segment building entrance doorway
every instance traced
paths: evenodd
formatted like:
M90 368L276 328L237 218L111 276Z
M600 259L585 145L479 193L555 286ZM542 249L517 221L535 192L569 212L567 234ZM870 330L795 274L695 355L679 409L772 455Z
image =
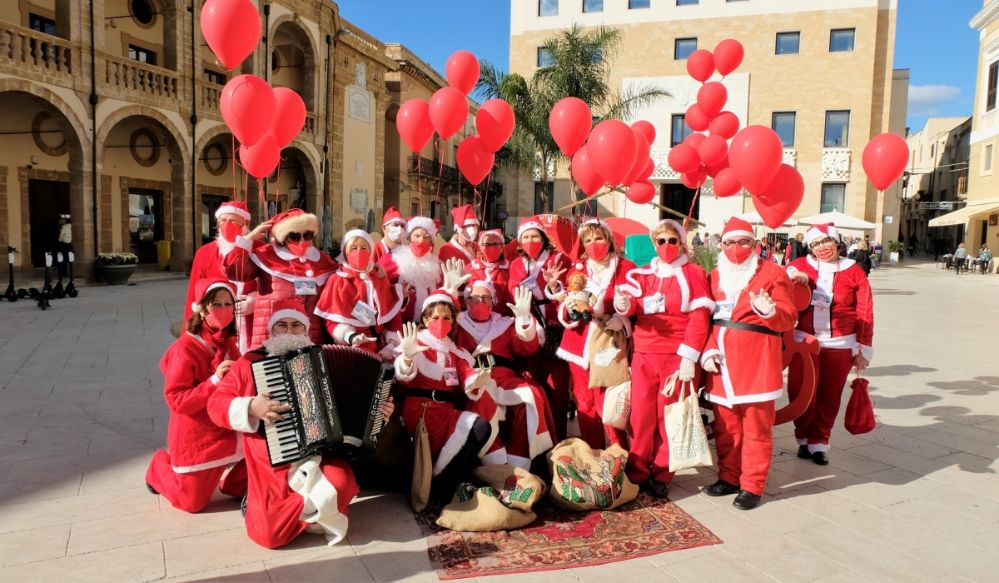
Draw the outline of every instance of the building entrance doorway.
M691 205L694 201L695 191L688 188L682 184L678 183L664 183L661 190L662 205L685 216L690 212L693 219L699 219L699 208L700 200L699 197L691 212ZM679 218L674 215L660 211L660 219L670 218L682 222Z
M60 215L70 215L70 182L30 179L28 185L31 260L34 267L45 267L45 252L56 252L60 225L59 220Z
M155 263L157 259L156 247L155 242L163 239L163 193L157 190L135 189L130 189L128 197L129 203L129 210L128 224L131 252L138 256L140 263Z
M217 220L215 216L216 211L221 205L229 200L228 197L219 195L201 194L201 207L200 211L201 223L200 227L201 231L201 245L205 244L211 241L217 233Z

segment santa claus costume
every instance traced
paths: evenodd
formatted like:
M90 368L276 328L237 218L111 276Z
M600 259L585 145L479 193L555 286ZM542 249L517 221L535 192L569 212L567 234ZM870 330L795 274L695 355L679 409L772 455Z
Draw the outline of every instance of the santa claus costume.
M199 512L207 505L216 488L231 496L243 496L246 491L246 473L243 464L236 466L220 481L228 465L239 461L244 457L233 432L219 427L210 420L206 407L209 399L239 353L236 347L236 331L233 321L234 291L224 278L200 280L196 286L196 297L200 303L193 303L192 317L186 321L186 330L170 347L160 361L160 368L164 375L164 396L170 412L166 450L159 450L154 454L146 473L146 484L150 490L163 496L176 508L188 512Z
M538 351L528 359L528 370L533 380L544 387L555 423L556 443L567 437L567 420L571 379L567 363L553 354L559 345L563 328L558 319L556 302L563 289L564 274L570 266L568 258L552 249L543 227L538 221L530 220L519 225L518 236L522 255L510 261L508 292L512 298L517 287L523 287L531 291L533 298L532 309L545 328L544 343L550 344L549 349ZM561 270L562 274L551 288L544 274L550 270Z
M718 264L710 278L712 294L715 304L712 333L701 357L702 366L709 373L706 378L707 399L714 404L714 432L718 457L718 481L703 489L708 495L718 496L738 493L733 506L743 510L754 509L762 496L771 463L775 402L783 391L782 335L792 329L797 315L793 302L790 280L779 266L756 255L753 249L755 238L751 224L734 217L725 226L721 238L722 252L718 257Z
M395 363L396 376L404 396L402 419L409 432L414 433L419 421L423 417L428 434L434 476L442 478L444 494L449 495L454 487L477 463L506 463L508 454L497 439L500 411L491 396L496 390L488 370L476 370L471 354L456 345L452 339L454 318L457 313L456 302L448 292L437 290L424 300L420 316L423 328L418 330L416 323L406 323Z
M489 368L497 389L490 395L500 408L504 421L500 428L500 438L507 448L507 463L526 469L530 468L531 462L553 447L552 430L553 421L543 389L519 374L515 369L515 359L523 359L538 351L543 329L530 312L530 298L526 291L520 292L523 299L520 305L512 308L520 313L515 317L502 316L494 311L492 304L497 301L495 287L489 282L472 280L468 285L467 309L458 315L454 342L457 347L471 354L480 368Z
M400 310L402 306L401 285L391 283L387 277L379 277L373 273L375 267L370 250L374 245L372 238L363 230L356 229L346 232L341 243L341 254L338 258L340 268L328 280L314 312L325 320L327 328L335 343L355 346L377 353L381 352L389 362L395 358L394 348L398 343L398 333L401 328ZM351 249L358 240L366 243L366 248Z
M272 217L271 244L254 246L252 241L242 236L237 237L235 247L224 259L227 276L235 281L256 282L258 295L253 307L253 326L249 346L254 349L270 336L267 326L276 301L296 298L301 301L312 318L310 333L314 343L320 344L326 341L325 329L319 316L313 313L326 281L337 270L337 263L326 254L312 245L312 240L319 232L319 224L315 215L306 213L300 209L290 209Z
M398 247L393 253L382 256L379 262L384 268L392 284L401 284L403 302L401 316L404 322L418 321L423 302L442 284L441 262L433 251L434 240L438 232L436 223L431 218L418 216L408 219L406 228L408 244Z
M467 268L478 256L479 249L476 241L479 233L480 223L475 214L474 208L470 203L462 206L453 208L451 212L454 225L454 233L449 241L438 250L437 254L439 259L443 262L449 259L456 259L462 261Z
M851 368L865 369L873 357L873 298L867 274L853 260L840 257L838 252L839 234L833 224L812 226L806 233L805 241L811 252L809 256L797 259L787 266L787 271L796 285L811 291L811 304L799 315L796 335L812 334L816 337L820 346L819 354L813 360L818 381L815 398L807 410L795 422L795 433L799 446L798 457L811 459L819 465L828 465L829 438L840 407L842 394ZM800 362L794 360L789 370L789 389L794 390L800 386L802 375Z
M656 496L666 498L673 475L669 470L670 448L664 425L664 407L678 398L679 390L668 397L663 392L665 381L675 373L682 379L696 381L696 363L708 334L710 315L715 306L709 295L706 275L701 267L690 262L684 250L685 231L679 223L669 219L660 222L649 232L658 255L648 266L635 268L626 274L627 283L620 286L614 300L615 311L624 316L635 317L633 337L631 412L629 422L630 448L627 471L629 479Z
M402 245L405 236L406 220L395 207L389 207L385 212L383 216L382 230L383 236L381 240L375 246L372 253L372 260L377 263L383 255L390 254Z
M233 249L237 236L248 234L251 216L246 204L241 201L227 201L219 206L215 213L218 224L218 233L216 239L199 247L193 258L185 307L184 321L191 317L191 305L198 300L195 293L196 283L204 279L227 279L223 265L224 258ZM252 319L253 303L256 296L256 283L252 281L230 281L236 293L236 310L235 314L240 353L245 353L248 349Z
M255 542L267 548L278 548L286 545L304 531L325 535L329 545L335 544L345 537L348 525L348 506L359 491L352 469L345 460L331 457L311 456L285 465L271 467L265 435L258 431L260 420L251 415L252 402L257 395L251 365L265 356L281 354L313 344L307 332L311 322L300 301L294 299L275 300L267 325L269 331L280 321L290 318L301 324L305 334L276 334L265 340L263 347L249 352L233 365L232 369L209 400L208 409L210 417L218 426L237 431L246 457L248 484L245 506L245 524L248 536Z
M601 418L607 386L591 386L589 369L592 356L589 349L593 334L605 328L614 331L624 330L626 335L631 334L630 320L616 313L613 306L614 294L618 287L627 283L626 274L636 267L634 263L618 255L611 230L601 221L593 219L585 222L579 227L579 237L584 249L584 256L566 273L566 279L579 272L586 276L586 289L594 299L592 321L570 321L566 312L567 303L560 304L558 316L565 329L557 355L569 363L573 393L576 403L578 423L582 439L595 449L606 448L605 431L610 442L627 448L625 432L603 424Z
M504 239L503 232L498 229L480 231L478 240L479 252L478 257L472 261L468 268L472 281L488 281L496 291L496 301L492 308L501 315L511 315L507 304L512 303L513 298L510 294L509 279L510 262L506 258L504 254Z

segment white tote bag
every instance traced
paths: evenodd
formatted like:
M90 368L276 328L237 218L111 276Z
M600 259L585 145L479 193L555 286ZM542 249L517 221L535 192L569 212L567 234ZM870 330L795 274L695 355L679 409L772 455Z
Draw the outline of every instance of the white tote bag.
M605 393L602 413L601 417L604 424L609 425L617 429L626 430L630 413L631 387L631 381L625 381L625 382L614 386L607 389Z
M667 404L664 409L664 421L670 451L669 458L669 471L674 472L679 470L703 466L708 467L712 466L713 462L701 416L697 393L691 381L680 381L675 373L666 381L663 391L666 396L672 396L678 385L680 393L677 403Z

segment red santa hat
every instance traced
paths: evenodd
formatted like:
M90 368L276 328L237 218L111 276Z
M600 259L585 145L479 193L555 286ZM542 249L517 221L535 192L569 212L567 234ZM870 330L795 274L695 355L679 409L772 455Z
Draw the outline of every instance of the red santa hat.
M393 223L397 223L404 226L406 225L406 220L395 207L390 207L384 212L382 225L383 227Z
M202 303L207 295L212 291L220 288L228 291L235 301L236 295L235 291L229 281L217 278L204 278L195 283L195 292L194 297L198 299L191 304L192 313L200 312L203 306Z
M428 231L432 237L436 237L438 230L438 225L437 221L428 217L420 216L415 216L408 219L406 223L406 232L408 237L415 229L422 228Z
M341 254L335 259L342 265L346 265L346 253L349 242L356 238L360 238L367 242L370 250L373 251L375 247L374 241L369 233L361 229L352 229L344 234L340 244Z
M303 324L308 331L310 325L309 318L306 313L303 305L298 299L281 299L274 302L273 309L268 322L268 331L270 331L279 320L286 318L292 318Z
M283 243L289 233L311 231L314 233L319 233L319 222L316 216L297 208L292 208L276 215L272 218L273 226L271 230L273 238L277 241Z
M499 239L501 243L505 243L505 238L502 230L498 229L493 229L489 230L484 230L480 232L478 238L478 242L480 245L484 244L485 240L491 237L495 237Z
M808 229L804 236L806 245L810 247L813 242L820 241L827 238L831 238L839 243L841 237L833 223L826 223L828 224L814 225Z
M484 280L477 280L469 282L465 289L465 296L471 295L472 290L477 287L488 289L494 303L497 301L496 291L494 286L491 282Z
M476 226L480 224L479 220L477 218L473 205L469 204L466 204L462 206L453 208L451 211L454 227L459 228L467 226Z
M653 233L663 227L667 227L676 232L682 245L686 243L686 229L677 221L673 219L665 219L658 222L649 232L651 238Z
M754 240L756 236L750 223L737 217L733 217L725 224L720 241L726 241L731 239L747 237Z
M429 295L424 301L421 308L422 310L426 310L430 306L436 303L446 303L454 307L458 306L456 301L445 289L438 289Z
M546 234L545 230L541 223L536 220L532 219L528 219L520 224L518 228L517 235L518 241L524 232L531 229L535 229L542 233L542 234Z
M251 221L251 216L247 204L242 201L227 201L219 206L215 213L216 220L227 214L233 214L242 218L247 222Z

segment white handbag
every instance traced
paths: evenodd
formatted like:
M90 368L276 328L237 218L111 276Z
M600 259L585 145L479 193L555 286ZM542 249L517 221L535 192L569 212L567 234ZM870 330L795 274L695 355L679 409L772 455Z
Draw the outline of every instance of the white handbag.
M604 396L603 409L601 413L601 417L604 424L609 425L617 429L626 430L630 414L631 400L631 381L624 381L626 382L607 388Z
M671 396L679 384L679 397L677 402L668 404L664 407L664 420L669 448L669 468L670 472L697 467L711 467L713 462L701 416L697 393L691 381L680 381L675 373L666 380L663 391L666 396Z

